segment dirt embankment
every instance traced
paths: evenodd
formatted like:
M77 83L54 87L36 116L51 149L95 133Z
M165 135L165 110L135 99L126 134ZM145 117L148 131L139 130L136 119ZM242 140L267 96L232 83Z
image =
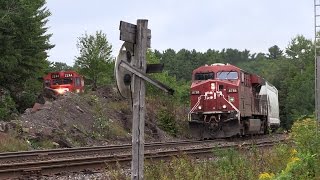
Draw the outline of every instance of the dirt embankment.
M95 92L91 92L81 95L72 93L68 93L52 101L47 100L44 105L39 105L33 108L27 109L25 113L18 119L19 126L22 130L23 137L33 142L47 141L58 147L64 147L87 146L112 144L131 143L131 137L132 118L131 103L127 100L123 100L118 94L116 89L109 87L99 89ZM156 118L152 108L147 108L146 117L145 136L146 142L155 141L166 141L174 139L157 126Z

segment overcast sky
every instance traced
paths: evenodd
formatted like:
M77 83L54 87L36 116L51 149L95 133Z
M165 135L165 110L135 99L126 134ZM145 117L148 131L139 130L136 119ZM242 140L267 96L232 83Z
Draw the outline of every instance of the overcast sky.
M119 24L121 20L136 24L136 19L149 19L149 25L148 26L152 33L151 45L153 49L163 50L171 48L177 51L183 48L191 50L194 49L198 51L205 52L208 48L219 50L226 48L234 48L242 50L247 49L253 52L267 52L268 48L274 45L278 45L282 49L286 48L290 40L300 33L310 39L314 37L313 0L196 0L164 0L160 1L146 0L121 0L117 1L89 0L67 0L63 1L57 0L47 0L47 8L53 13L49 18L48 26L50 31L53 35L50 41L56 46L49 51L49 60L63 62L72 65L79 52L76 46L77 38L81 36L86 32L93 35L97 30L101 30L106 33L109 41L113 46L113 55L116 56L122 43L119 39Z

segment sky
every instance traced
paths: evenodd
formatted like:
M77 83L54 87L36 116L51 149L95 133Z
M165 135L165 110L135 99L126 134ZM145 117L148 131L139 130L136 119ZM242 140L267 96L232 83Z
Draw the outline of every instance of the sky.
M47 0L47 7L52 14L47 24L48 32L52 34L50 42L56 46L49 51L49 61L65 62L69 65L73 65L75 57L79 55L79 50L76 45L79 37L83 36L85 33L92 34L99 30L107 34L107 38L113 47L112 55L116 57L123 42L119 38L120 33L119 28L120 21L125 21L136 25L137 19L148 19L148 27L151 31L152 36L151 41L151 48L162 51L171 48L177 51L183 48L190 50L194 49L203 53L209 49L221 50L224 48L233 48L241 50L248 49L252 53L261 52L268 53L268 48L274 45L278 45L281 49L285 49L291 40L297 35L303 35L309 39L314 39L314 14L313 0L164 0L160 1L150 0L116 0L110 1L104 0L67 0L63 1L57 0Z

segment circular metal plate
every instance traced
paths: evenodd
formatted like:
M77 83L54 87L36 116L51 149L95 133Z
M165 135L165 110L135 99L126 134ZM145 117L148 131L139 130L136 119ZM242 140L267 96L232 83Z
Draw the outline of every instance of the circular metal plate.
M130 89L130 85L126 85L124 79L125 79L125 75L127 80L128 76L129 74L131 77L131 79L132 81L132 73L125 69L120 66L121 60L129 63L134 61L133 50L134 49L133 46L134 46L132 43L124 42L121 48L120 49L118 56L115 63L115 74L117 85L118 90L122 97L123 96L125 98L129 98L131 95ZM133 82L131 81L131 85ZM128 74L127 77L126 74L127 74Z

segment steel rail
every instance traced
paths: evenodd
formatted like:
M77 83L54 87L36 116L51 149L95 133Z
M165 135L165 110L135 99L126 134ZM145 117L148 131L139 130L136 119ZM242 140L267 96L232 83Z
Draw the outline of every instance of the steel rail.
M127 154L111 155L104 156L86 157L82 157L70 159L62 159L45 161L21 163L5 164L0 165L0 178L8 178L25 176L27 174L35 174L48 175L57 173L66 172L80 171L86 169L103 169L108 166L112 166L118 163L123 164L121 165L130 164L131 160L131 153ZM253 146L258 147L272 146L276 143L282 142L286 140L278 140L276 141L265 141L254 143L246 142L241 144L217 145L212 145L208 147L198 147L182 149L172 149L159 151L145 152L145 159L149 160L152 159L156 160L161 159L171 158L174 156L178 156L182 154L190 155L194 156L213 155L213 149L238 148L243 149L248 148Z
M44 150L26 151L14 152L0 153L0 164L1 164L12 161L23 160L29 160L35 158L49 158L53 156L56 158L60 155L61 156L74 156L86 154L103 153L117 153L131 150L131 144L126 144L122 145L99 146L89 147L72 148L56 149ZM148 150L156 148L169 147L167 148L173 147L171 148L182 146L186 146L194 144L198 144L211 143L220 142L219 140L201 141L195 141L197 140L192 141L188 140L189 141L176 141L166 142L146 143L145 146L146 150Z

